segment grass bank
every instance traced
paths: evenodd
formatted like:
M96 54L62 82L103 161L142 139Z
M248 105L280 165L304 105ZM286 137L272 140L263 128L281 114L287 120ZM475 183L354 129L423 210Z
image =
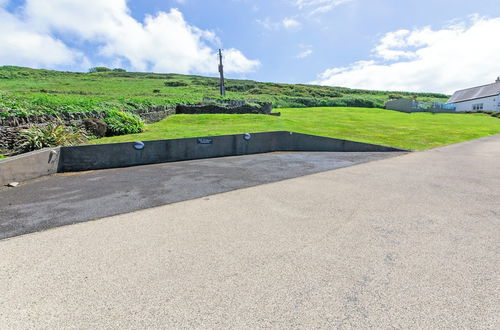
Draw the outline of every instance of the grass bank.
M154 124L146 126L145 133L112 137L92 141L92 143L108 143L190 137L283 130L385 145L416 150L421 150L474 139L495 134L500 134L500 120L483 114L441 114L419 113L409 114L386 110L369 108L339 108L293 108L279 109L283 116L279 117L256 115L176 115Z
M41 115L46 114L56 115L61 112L81 112L119 110L134 111L159 105L163 106L201 102L205 97L219 98L219 82L217 78L175 74L162 74L106 71L108 72L84 73L64 72L49 70L43 70L9 66L0 66L0 117ZM433 101L446 102L448 96L434 93L419 93L366 90L322 86L283 84L245 80L227 79L226 83L227 95L229 99L249 100L271 102L274 107L284 108L289 107L337 106L382 107L389 98L400 97L415 97L422 101Z

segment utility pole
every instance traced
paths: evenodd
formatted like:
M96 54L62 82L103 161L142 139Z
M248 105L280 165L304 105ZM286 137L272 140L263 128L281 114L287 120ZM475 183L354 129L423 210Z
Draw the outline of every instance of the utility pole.
M223 66L222 55L222 51L223 50L219 49L219 58L220 62L219 66L220 80L220 92L221 96L225 97L224 75Z

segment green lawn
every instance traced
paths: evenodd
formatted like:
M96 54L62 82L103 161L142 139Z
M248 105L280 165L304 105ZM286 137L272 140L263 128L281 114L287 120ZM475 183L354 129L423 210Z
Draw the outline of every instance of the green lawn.
M112 137L92 141L92 143L106 143L190 137L283 130L385 145L416 150L421 150L474 139L495 134L500 134L500 120L483 114L441 114L419 113L409 114L386 110L369 108L308 108L292 109L276 109L282 113L281 117L258 115L175 115L155 124L147 125L145 133Z
M1 155L0 154L0 159L4 159L8 157L7 156Z

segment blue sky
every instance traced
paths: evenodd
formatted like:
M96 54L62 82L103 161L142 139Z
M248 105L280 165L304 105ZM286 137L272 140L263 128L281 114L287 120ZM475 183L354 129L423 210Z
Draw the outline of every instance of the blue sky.
M445 92L478 84L491 83L500 73L499 53L500 15L498 0L458 1L446 0L171 0L0 0L0 65L20 65L77 71L86 71L88 67L98 65L117 66L136 71L172 72L215 75L217 68L215 52L219 46L225 49L228 76L263 81L298 83L313 83L363 88Z

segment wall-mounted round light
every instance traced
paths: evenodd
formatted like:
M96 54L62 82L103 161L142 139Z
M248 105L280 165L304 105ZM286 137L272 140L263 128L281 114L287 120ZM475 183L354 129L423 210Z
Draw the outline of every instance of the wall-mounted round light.
M135 142L133 144L134 149L139 150L143 150L145 146L143 142L139 141Z
M245 133L247 134L244 134L243 138L245 139L243 140L249 141L252 137L250 133Z

